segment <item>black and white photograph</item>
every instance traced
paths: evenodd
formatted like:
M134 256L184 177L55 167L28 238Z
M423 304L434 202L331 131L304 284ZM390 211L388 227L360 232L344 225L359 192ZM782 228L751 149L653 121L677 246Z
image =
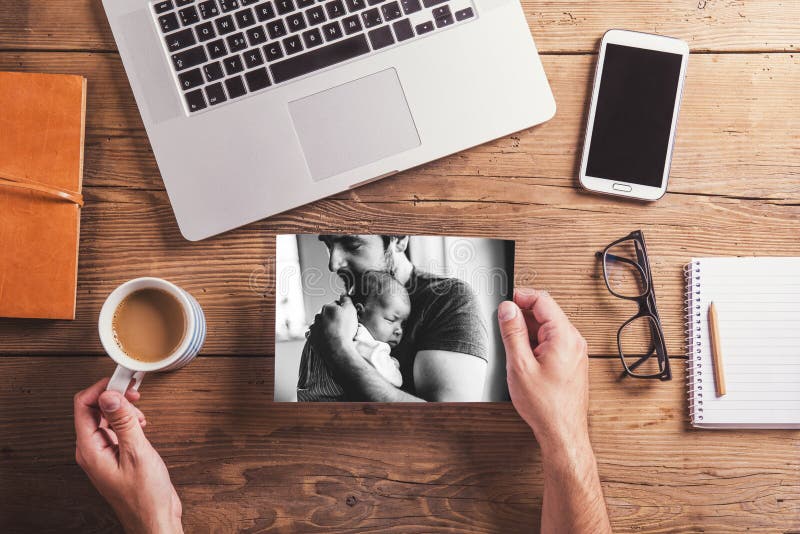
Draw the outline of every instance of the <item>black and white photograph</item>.
M276 297L275 402L492 402L509 401L505 367L505 354L497 322L497 306L513 294L514 242L500 239L442 236L313 234L289 234L276 236Z

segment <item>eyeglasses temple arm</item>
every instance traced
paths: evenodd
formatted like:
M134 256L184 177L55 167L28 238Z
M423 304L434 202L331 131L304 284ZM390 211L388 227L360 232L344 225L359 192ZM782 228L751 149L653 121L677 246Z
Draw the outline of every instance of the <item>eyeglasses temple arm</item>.
M614 261L618 261L630 264L638 267L638 263L634 261L627 258L621 257L614 255L615 254L606 253L605 256L610 259ZM597 252L599 253L595 254L599 256L598 257L602 256L602 253Z

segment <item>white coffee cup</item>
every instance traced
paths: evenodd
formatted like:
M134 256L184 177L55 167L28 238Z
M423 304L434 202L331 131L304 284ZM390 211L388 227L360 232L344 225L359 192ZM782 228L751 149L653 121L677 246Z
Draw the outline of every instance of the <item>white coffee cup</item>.
M107 298L101 309L98 325L100 339L106 353L118 364L106 390L114 390L124 394L133 379L133 389L138 389L146 373L176 370L186 365L195 358L204 343L206 335L206 326L204 314L198 303L189 293L168 281L158 278L147 277L131 280L117 287ZM126 297L135 292L144 289L160 289L173 297L181 304L186 322L184 336L180 344L172 354L157 362L142 362L127 355L116 341L113 329L113 318L118 307Z

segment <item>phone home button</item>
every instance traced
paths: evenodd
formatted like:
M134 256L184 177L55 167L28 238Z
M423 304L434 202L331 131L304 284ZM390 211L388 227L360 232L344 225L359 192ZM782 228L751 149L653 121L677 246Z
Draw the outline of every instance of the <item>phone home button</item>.
M612 187L614 190L624 192L631 192L632 190L632 186L621 183L614 183Z

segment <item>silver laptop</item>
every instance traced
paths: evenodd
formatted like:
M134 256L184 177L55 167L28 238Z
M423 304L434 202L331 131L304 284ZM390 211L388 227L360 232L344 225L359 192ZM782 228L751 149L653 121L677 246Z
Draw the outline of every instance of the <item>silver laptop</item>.
M553 117L556 105L518 0L103 0L106 11L182 234L189 240L199 240L534 125Z

